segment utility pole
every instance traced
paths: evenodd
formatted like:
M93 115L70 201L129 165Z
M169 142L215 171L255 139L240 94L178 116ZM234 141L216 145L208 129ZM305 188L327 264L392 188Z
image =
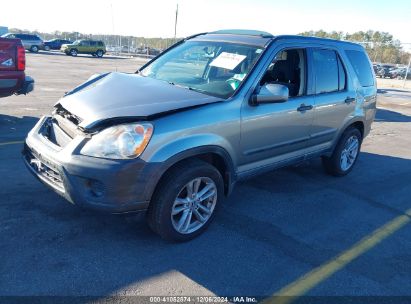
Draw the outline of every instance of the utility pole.
M405 88L406 83L408 74L411 72L410 70L411 62L411 55L410 53L410 57L407 69L405 75L403 84L403 88Z
M174 38L174 43L176 39L177 26L178 16L178 4L177 2L176 12L175 19L175 23Z

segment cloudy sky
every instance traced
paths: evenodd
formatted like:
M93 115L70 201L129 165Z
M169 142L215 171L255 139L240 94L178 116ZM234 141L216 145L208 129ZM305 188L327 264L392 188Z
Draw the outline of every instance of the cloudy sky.
M276 34L295 34L303 31L323 29L327 31L338 31L351 32L370 29L390 32L403 42L411 42L411 2L407 0L346 0L342 1L320 0L295 0L291 1L263 0L140 0L74 0L66 1L44 0L21 0L19 1L5 1L1 5L2 13L0 19L0 26L16 27L44 31L76 31L93 34L104 33L151 37L172 37L174 33L174 20L177 1L179 5L179 16L177 36L185 36L200 32L231 28L243 28L263 30Z

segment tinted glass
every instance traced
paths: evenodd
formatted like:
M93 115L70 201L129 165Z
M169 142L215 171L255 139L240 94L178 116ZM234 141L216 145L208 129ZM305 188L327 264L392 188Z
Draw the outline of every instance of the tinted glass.
M349 59L351 64L353 67L361 85L365 87L374 85L374 80L373 76L367 55L363 52L359 51L355 51L349 50L351 51L346 51L346 53Z
M103 42L99 41L98 44L99 46L103 46Z
M316 94L324 93L339 91L339 76L338 63L337 56L335 52L331 50L324 50L318 49L313 51L313 61L314 67L316 74Z

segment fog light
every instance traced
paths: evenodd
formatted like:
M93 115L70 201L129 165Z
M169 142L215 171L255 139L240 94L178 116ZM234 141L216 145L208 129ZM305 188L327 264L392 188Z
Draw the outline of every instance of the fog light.
M93 196L98 197L102 197L105 193L105 188L104 184L96 180L91 180L90 183L90 190Z

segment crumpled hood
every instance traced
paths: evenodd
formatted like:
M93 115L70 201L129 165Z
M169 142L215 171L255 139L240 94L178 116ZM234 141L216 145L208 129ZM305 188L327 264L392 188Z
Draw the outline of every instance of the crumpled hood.
M103 74L88 81L76 88L57 102L68 111L81 119L80 127L87 129L92 128L101 122L108 119L123 118L139 118L143 119L153 115L170 111L221 101L221 99L169 84L165 82L134 74L118 73L114 73Z

